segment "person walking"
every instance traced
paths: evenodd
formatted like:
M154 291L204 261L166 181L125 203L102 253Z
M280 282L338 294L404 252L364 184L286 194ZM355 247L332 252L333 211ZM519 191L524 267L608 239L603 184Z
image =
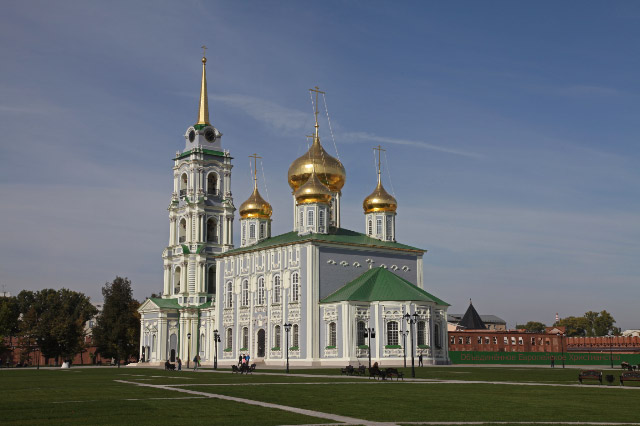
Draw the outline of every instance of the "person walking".
M553 355L552 355L550 359L551 363L551 368L554 368L555 366L555 359Z
M181 371L182 366L182 362L180 358L178 356L177 361L178 367L178 371Z
M196 355L193 360L194 364L193 370L196 371L198 367L199 356L197 355Z
M244 358L242 355L239 355L238 362L238 366L241 366L242 363Z
M419 360L419 367L423 367L423 355L424 354L420 353L418 358Z

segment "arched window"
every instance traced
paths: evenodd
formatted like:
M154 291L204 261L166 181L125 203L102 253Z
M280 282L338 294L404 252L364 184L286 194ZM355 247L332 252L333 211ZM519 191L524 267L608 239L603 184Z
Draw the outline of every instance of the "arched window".
M382 235L382 220L381 218L377 218L376 221L376 234L378 235Z
M273 292L273 303L281 303L281 286L280 277L281 276L277 275L274 277Z
M188 185L188 178L186 173L181 174L180 183L179 194L182 199L186 196Z
M227 285L225 297L226 307L230 309L233 305L233 286L232 282L228 282Z
M298 273L293 273L291 277L291 301L294 302L298 302L300 297L300 292L299 277Z
M156 334L153 334L152 339L152 352L155 352L156 350L156 342L157 338Z
M424 321L419 321L417 324L417 345L425 345L426 339L425 340L426 332L426 325Z
M207 193L210 195L218 195L218 178L216 173L209 173L207 177Z
M292 347L300 348L299 347L299 328L298 324L294 324L292 327Z
M329 333L328 340L328 346L336 347L337 345L337 333L336 324L335 322L331 322L328 329Z
M249 306L249 285L248 280L244 280L242 283L242 293L241 302L242 306Z
M357 324L357 346L366 345L365 334L365 329L366 325L363 321L359 321Z
M387 216L386 221L386 233L387 239L389 239L390 240L392 236L392 218L391 216Z
M187 223L185 218L182 218L179 223L179 243L184 243L186 240L187 229L186 226Z
M440 328L439 324L435 324L434 329L435 345L437 349L441 348L441 343Z
M368 234L371 235L372 235L373 231L372 225L372 221L370 218L368 221Z
M255 239L256 235L256 231L255 224L250 224L249 231L249 238L251 239Z
M259 235L261 239L265 237L265 225L264 223L260 223L260 233Z
M208 269L207 280L207 285L206 292L210 294L215 294L216 290L216 285L215 281L216 277L216 267L211 265Z
M232 337L233 331L232 333L232 328L227 328L226 333L226 349L231 349L233 345L233 341Z
M199 347L200 353L204 353L204 351L206 347L205 342L205 335L203 332L200 336Z
M249 331L248 327L244 327L242 331L242 349L247 350L249 349Z
M398 345L399 340L398 339L398 323L395 321L391 321L387 323L387 345Z
M324 211L322 210L319 211L318 220L319 224L318 222L319 227L324 227Z
M281 329L279 325L276 325L274 331L274 347L276 348L280 348L281 346Z
M301 210L300 209L299 216L299 227L302 228L304 227L304 212Z
M174 294L176 294L180 292L181 284L181 268L177 265L174 270L174 277L173 281L174 283Z
M265 303L265 288L264 277L260 277L258 278L257 299L257 304L260 305L264 305Z
M206 233L206 241L209 242L216 243L217 241L217 223L215 219L214 218L210 218L207 222Z
M307 213L307 225L309 226L313 226L314 224L314 212L313 210L309 210Z

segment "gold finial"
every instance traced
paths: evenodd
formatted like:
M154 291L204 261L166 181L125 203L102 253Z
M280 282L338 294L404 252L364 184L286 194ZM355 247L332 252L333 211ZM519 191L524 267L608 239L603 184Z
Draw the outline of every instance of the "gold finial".
M378 177L378 183L382 182L381 181L381 152L386 150L381 148L381 145L377 145L379 146L373 148L373 149L378 151L378 167L377 171Z
M254 159L254 189L257 189L257 159L260 158L260 159L263 157L258 156L257 153L253 153L255 154L249 156L249 157Z
M315 114L315 138L317 139L319 135L318 112L319 114L318 107L318 94L325 94L325 92L321 91L320 91L318 86L316 86L312 89L309 89L310 92L315 92L316 96L315 109L314 116Z
M202 45L203 52L202 65L203 63L202 73L201 88L200 99L197 125L210 125L209 119L208 102L207 88L206 77L206 61L207 61L205 56L207 47Z

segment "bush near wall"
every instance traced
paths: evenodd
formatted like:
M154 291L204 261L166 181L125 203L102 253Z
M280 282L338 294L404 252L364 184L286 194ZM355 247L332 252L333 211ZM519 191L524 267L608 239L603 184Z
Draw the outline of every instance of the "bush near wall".
M609 353L570 353L550 352L496 352L474 351L449 351L449 356L451 360L452 364L513 364L536 365L550 364L552 355L555 359L556 365L561 364L564 355L565 365L610 365L611 362ZM621 362L625 361L632 365L636 365L640 364L640 354L619 354L613 353L613 360L614 367L620 367Z

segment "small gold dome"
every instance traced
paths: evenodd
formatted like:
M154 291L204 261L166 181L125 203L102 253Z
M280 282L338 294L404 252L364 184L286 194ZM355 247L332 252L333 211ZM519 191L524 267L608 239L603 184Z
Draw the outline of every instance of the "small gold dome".
M397 206L397 200L385 190L381 182L380 176L378 176L378 183L375 189L363 202L363 208L365 213L380 212L396 212Z
M321 182L313 169L311 174L306 182L295 191L295 196L297 204L301 204L322 203L329 204L332 196L330 189Z
M270 219L272 212L272 206L261 197L256 186L250 197L240 206L239 213L241 219L252 218Z
M318 176L319 180L333 192L340 192L346 181L346 175L345 168L339 160L329 155L324 149L320 143L319 137L316 136L312 145L307 152L292 163L288 171L288 181L290 186L294 192L307 182L314 169Z

